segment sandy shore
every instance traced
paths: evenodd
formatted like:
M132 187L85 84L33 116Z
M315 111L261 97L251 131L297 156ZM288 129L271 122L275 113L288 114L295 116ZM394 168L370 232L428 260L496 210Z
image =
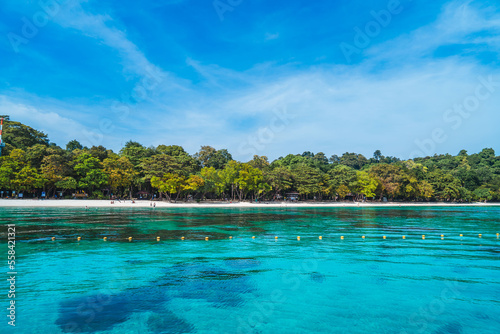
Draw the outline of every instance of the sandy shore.
M238 202L213 202L191 203L179 202L181 203L173 203L158 201L152 202L139 200L133 203L129 200L123 201L116 201L112 204L110 200L41 200L19 199L0 199L0 207L51 207L74 208L94 208L98 207L105 208L150 208L153 202L158 208L216 208L220 207L227 208L275 208L288 207L292 208L307 207L408 207L431 206L435 207L454 206L500 206L500 203L477 203L465 204L443 203L379 203L381 202L371 203L343 202L294 202L278 202L260 203Z

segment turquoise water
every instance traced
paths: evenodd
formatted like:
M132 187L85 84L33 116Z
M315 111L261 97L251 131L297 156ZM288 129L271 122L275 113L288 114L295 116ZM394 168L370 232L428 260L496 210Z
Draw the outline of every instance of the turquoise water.
M500 230L500 207L474 207L430 208L231 209L4 209L0 209L3 248L7 254L6 224L16 224L17 239L16 328L11 330L4 315L0 332L34 333L500 333L500 242L496 235ZM7 293L1 293L2 310L8 306Z

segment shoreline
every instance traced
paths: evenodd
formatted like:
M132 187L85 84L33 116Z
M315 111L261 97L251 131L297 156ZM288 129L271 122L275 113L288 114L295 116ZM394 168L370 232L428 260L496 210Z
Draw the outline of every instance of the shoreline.
M447 203L441 202L437 203L389 202L382 203L378 202L363 203L359 202L276 202L261 203L239 202L230 203L226 202L184 203L186 202L173 203L160 201L138 200L133 204L130 200L120 201L115 200L113 205L110 200L89 200L67 199L54 200L52 199L0 199L0 208L46 207L49 208L145 208L151 208L151 203L156 204L156 208L286 208L331 208L354 207L455 207L464 206L469 207L500 206L500 203Z

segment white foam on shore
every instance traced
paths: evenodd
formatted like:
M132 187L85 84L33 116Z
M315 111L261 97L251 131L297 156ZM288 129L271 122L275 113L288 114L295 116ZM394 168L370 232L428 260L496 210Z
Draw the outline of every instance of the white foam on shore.
M435 207L458 206L500 206L500 203L473 203L469 204L461 203L405 203L389 202L385 203L377 202L299 202L263 202L259 203L241 202L211 202L191 203L181 202L173 203L166 201L156 201L138 200L133 203L129 200L123 201L115 201L112 205L110 200L77 200L73 199L49 200L27 199L0 199L0 207L50 207L73 208L104 208L151 208L151 203L155 203L157 208L215 208L219 207L230 208L249 208L304 207L416 207L431 206Z

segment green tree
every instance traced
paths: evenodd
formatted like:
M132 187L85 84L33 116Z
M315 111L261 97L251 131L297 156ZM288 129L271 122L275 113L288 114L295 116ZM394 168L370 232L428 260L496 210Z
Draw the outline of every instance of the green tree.
M157 154L164 154L170 156L184 156L189 155L184 149L183 147L176 145L168 145L170 146L164 145L158 145L156 149Z
M449 201L454 200L460 198L463 191L460 180L459 180L449 173L444 172L443 170L438 169L429 173L427 181L431 184L434 190L435 196L443 200Z
M120 155L128 158L135 168L139 165L144 158L150 157L155 153L155 149L151 148L147 148L137 142L132 141L128 141L125 145L120 151Z
M245 199L250 192L252 196L251 200L259 198L261 194L271 189L271 187L265 182L263 174L261 170L253 167L249 164L245 163L246 164L242 164L238 172L238 176L236 177L235 182L238 188L239 192L238 191L239 199L241 200Z
M345 199L345 198L350 192L350 190L346 185L342 184L336 190L337 193L341 199Z
M364 165L368 164L368 160L361 154L351 153L345 152L340 159L340 164L350 167L354 169L358 170L362 169Z
M65 177L65 178L61 180L56 182L55 185L58 189L62 189L64 191L72 190L76 190L78 186L78 182L72 177Z
M101 146L93 146L89 149L89 153L94 157L98 158L100 161L104 161L112 152L111 151L106 149L104 146L100 145Z
M264 174L266 181L272 188L274 190L275 196L280 195L284 196L283 192L289 190L293 185L293 176L291 172L288 168L284 167L277 167L269 171Z
M195 158L199 161L199 164L203 167L213 167L217 169L223 169L228 162L232 160L231 154L225 149L217 150L210 146L202 146L199 152L195 154Z
M314 161L310 158L310 152L305 152L305 156L300 155L296 155L290 154L285 157L281 157L278 159L272 162L271 166L272 168L281 167L286 167L291 169L298 165L307 165L311 167L315 166L314 165Z
M253 159L247 163L249 164L249 165L262 171L266 171L270 170L270 164L267 157L266 156L262 156L254 155Z
M196 192L200 190L202 190L205 185L205 181L204 180L201 176L195 175L190 175L188 179L186 181L184 186L184 190L192 191Z
M115 193L120 189L124 190L128 188L129 194L129 198L132 198L132 188L134 181L138 174L135 170L134 167L128 158L124 156L121 157L113 153L109 158L104 159L103 164L104 172L107 176L108 181L111 188Z
M0 157L0 188L8 190L17 190L15 186L14 181L18 172L27 165L27 161L26 154L23 150L19 149L13 149L9 155L4 155Z
M79 182L79 187L88 191L91 193L95 190L99 190L106 185L108 181L108 177L104 171L102 164L98 159L87 153L83 153L77 158L76 163L74 169L77 175L80 177Z
M306 198L310 195L321 195L323 190L324 182L323 173L318 169L302 164L296 166L292 169L292 173L294 180L294 185L297 190L300 194L305 196Z
M489 188L483 186L481 187L476 189L473 193L475 197L476 198L481 201L489 201L493 198L494 192Z
M15 173L14 179L12 183L15 189L19 192L24 191L28 191L40 188L42 188L45 181L35 168L28 165L22 168L19 172Z
M154 176L151 180L151 185L159 190L160 194L165 194L171 202L172 194L176 194L175 202L181 193L185 189L186 183L186 176L172 173L166 173L162 178Z
M357 178L356 171L352 168L347 166L341 165L336 165L328 172L329 176L329 180L328 182L332 192L339 194L340 197L343 198L353 191ZM347 188L347 192L343 197L339 192L339 188L343 185L342 189L344 193Z
M366 172L362 171L358 171L356 174L356 180L354 190L359 195L363 195L367 197L375 197L376 195L375 191L379 188L380 182L375 176Z
M386 195L391 200L398 196L403 180L407 175L403 171L401 167L396 165L391 165L383 163L378 164L374 165L369 169L369 172L377 177L380 181L382 186L382 190L381 195Z
M418 193L419 197L424 199L426 200L430 200L434 195L434 190L432 186L428 181L424 180L418 183Z
M84 148L82 144L78 141L76 140L72 140L66 144L66 150L69 152L71 152L77 149L79 150L83 150Z
M224 191L223 187L218 171L213 167L205 167L200 170L200 175L204 182L202 189L201 189L203 193L202 198L208 193L213 193L219 196Z
M236 194L241 195L237 188L236 180L239 175L239 171L243 168L243 164L239 162L233 160L228 162L224 168L218 172L218 176L220 181L219 185L222 194L228 192L234 201Z
M67 176L71 174L71 169L68 164L64 156L56 154L52 154L44 157L42 161L41 168L41 172L42 176L46 181L46 185L49 195L52 191L52 195L54 195L57 187L56 184Z
M376 163L382 162L380 161L385 158L382 154L380 150L376 150L373 155L373 158Z
M19 122L12 121L8 120L4 120L3 136L3 140L6 144L5 148L2 152L2 154L6 155L14 149L20 149L24 151L28 150L29 148L38 144L45 146L49 146L49 141L47 135L30 127Z

